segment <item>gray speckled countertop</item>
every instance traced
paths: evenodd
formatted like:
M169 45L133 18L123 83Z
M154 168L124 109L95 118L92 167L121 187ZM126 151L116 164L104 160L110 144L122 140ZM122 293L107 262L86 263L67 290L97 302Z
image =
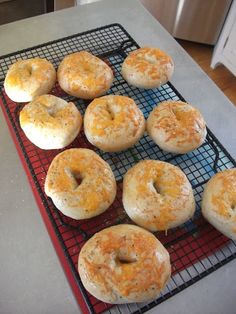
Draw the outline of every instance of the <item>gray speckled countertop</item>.
M0 313L6 314L79 313L79 309L76 303L52 245L41 217L3 116L0 111L0 187L0 292ZM104 1L39 16L6 25L0 26L0 55L2 55L52 40L107 24L118 22L124 26L131 35L141 46L148 45L157 46L169 52L175 63L175 72L171 81L187 101L199 108L205 117L210 128L225 146L234 158L236 157L236 109L217 87L176 42L142 6L134 0L104 0ZM185 314L235 313L236 279L235 269L236 261L232 261L202 280L161 304L149 312L163 314Z

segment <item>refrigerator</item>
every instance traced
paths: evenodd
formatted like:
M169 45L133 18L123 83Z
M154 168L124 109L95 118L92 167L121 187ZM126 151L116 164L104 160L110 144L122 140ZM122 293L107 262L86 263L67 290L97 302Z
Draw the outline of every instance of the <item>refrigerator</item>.
M141 2L146 8L167 30L170 34L177 38L206 44L215 45L223 26L232 2L232 0L140 0Z

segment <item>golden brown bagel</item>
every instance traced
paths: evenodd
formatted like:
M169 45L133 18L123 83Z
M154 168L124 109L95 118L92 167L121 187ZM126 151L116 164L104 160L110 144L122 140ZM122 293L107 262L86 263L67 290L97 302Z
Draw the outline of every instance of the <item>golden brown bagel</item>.
M30 58L32 59L20 60L10 66L5 78L4 85L5 91L10 99L16 102L27 102L31 101L38 96L50 92L54 85L56 81L56 72L53 66L50 62L45 59L37 58Z
M168 252L153 234L139 227L125 224L109 227L97 233L87 241L80 252L78 264L79 272L83 284L88 291L98 299L108 303L113 303L117 304L135 302L144 302L156 298L165 286L170 277L171 271L170 261Z
M52 95L43 95L36 98L30 103L24 106L24 107L20 113L20 124L25 134L31 142L42 149L58 149L63 148L70 144L76 137L81 129L82 121L82 117L75 105L71 102L68 103L62 99Z
M179 168L168 163L155 160L143 160L128 170L124 177L123 184L123 201L124 207L129 217L137 224L151 231L156 231L167 230L182 224L193 216L195 209L195 203L192 188L186 176Z
M164 101L157 105L150 114L147 120L147 132L156 144L162 149L169 152L183 154L192 151L200 146L204 142L207 133L206 128L206 124L202 115L196 108L184 102L178 101Z
M93 100L89 105L86 110L84 118L84 128L87 139L94 145L104 151L113 152L124 150L134 145L142 136L145 130L145 120L142 112L131 98L117 95L107 95Z
M202 213L205 218L217 229L222 233L231 239L236 240L236 168L232 168L218 173L211 178L205 186L203 195L202 200Z
M111 69L105 62L88 52L84 51L80 51L66 56L59 65L57 75L58 73L58 81L61 88L66 92L71 95L84 99L92 99L100 96L104 94L108 91L112 84L113 80L113 73Z
M45 184L45 194L50 197L57 208L66 216L76 219L84 219L93 217L98 215L105 211L113 202L116 194L116 182L110 166L92 150L79 148L75 148L66 150L55 157L52 162L47 173ZM79 183L76 181L78 180L82 181Z
M149 89L156 88L166 83L171 77L173 73L174 69L174 65L173 61L170 56L163 51L157 48L148 47L144 47L131 52L128 56L123 62L121 72L124 79L131 85L141 88Z

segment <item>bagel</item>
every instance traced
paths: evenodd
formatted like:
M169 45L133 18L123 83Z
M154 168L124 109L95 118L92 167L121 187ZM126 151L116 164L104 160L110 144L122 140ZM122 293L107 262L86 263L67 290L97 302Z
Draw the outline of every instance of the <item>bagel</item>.
M60 149L65 147L71 143L77 136L81 128L82 122L82 118L80 113L76 107L72 102L67 103L65 100L52 95L42 95L33 100L32 102L24 106L19 117L21 127L29 140L41 149Z
M222 171L213 176L208 182L205 187L202 199L202 214L215 228L228 237L236 241L236 168L235 168Z
M76 97L84 99L92 99L100 96L106 93L110 88L112 84L114 78L113 73L111 69L105 62L88 52L84 51L80 51L66 56L59 65L57 75L58 73L58 81L61 88L67 93Z
M179 168L168 163L154 160L144 160L139 162L134 166L128 170L124 177L123 184L123 204L126 212L131 219L137 224L151 231L166 231L171 228L177 227L185 222L193 216L195 209L195 203L192 188L186 176Z
M157 48L148 47L144 47L131 52L124 61L122 65L121 73L123 77L129 84L139 88L150 89L157 88L169 81L173 73L174 69L174 65L173 61L170 56L163 51Z
M45 194L50 197L57 208L65 215L74 219L87 219L98 215L105 211L110 206L114 200L116 195L116 182L112 170L108 164L92 150L80 148L72 148L64 151L56 156L53 160L48 170L45 182Z
M194 150L201 146L207 135L206 124L202 115L196 108L182 101L164 101L156 106L149 115L147 122L147 132L156 144L162 149L167 152L183 154Z
M11 65L8 70L5 78L4 85L5 91L8 97L15 102L30 102L35 98L40 95L46 94L51 91L56 81L56 72L52 64L48 60L36 57L38 58L33 58L24 60L20 60Z
M102 150L108 152L115 152L127 149L135 144L142 137L145 130L145 119L142 112L131 98L117 95L107 95L93 100L89 105L86 110L84 118L84 128L85 134L90 143L91 143Z
M154 235L147 231L137 226L124 224L113 226L105 229L97 233L86 242L79 254L78 267L80 277L85 288L94 296L98 299L108 303L118 304L134 302L143 302L154 299L158 296L160 292L165 286L170 277L171 273L170 259L167 251Z

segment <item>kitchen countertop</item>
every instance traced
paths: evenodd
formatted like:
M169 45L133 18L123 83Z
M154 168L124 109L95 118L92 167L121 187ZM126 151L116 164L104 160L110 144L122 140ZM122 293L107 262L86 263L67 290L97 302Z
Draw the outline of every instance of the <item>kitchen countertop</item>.
M79 309L68 284L41 217L28 182L1 111L0 113L0 171L1 175L0 180L0 228L1 232L0 241L1 262L0 273L0 313L6 314L49 313L79 313ZM236 158L236 109L225 96L167 32L160 25L136 0L105 0L101 2L68 9L0 26L0 55L2 55L76 33L115 22L122 24L135 40L142 46L146 45L157 46L167 51L173 57L175 64L175 72L171 81L187 101L199 108L205 117L209 127L225 146L234 158ZM236 259L153 309L150 313L181 313L205 314L216 313L231 314L235 312L236 280Z

